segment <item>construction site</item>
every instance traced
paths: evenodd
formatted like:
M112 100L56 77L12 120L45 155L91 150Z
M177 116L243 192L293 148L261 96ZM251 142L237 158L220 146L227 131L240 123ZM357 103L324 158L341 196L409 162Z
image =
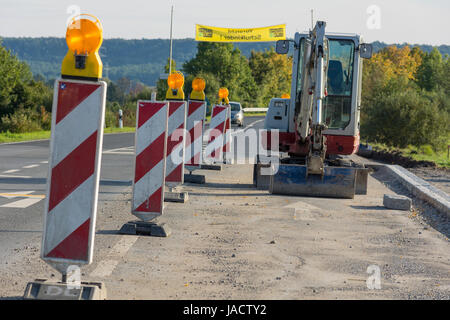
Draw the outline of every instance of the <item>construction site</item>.
M108 86L102 79L102 64L98 51L103 40L101 23L96 16L82 14L70 20L66 35L68 51L61 65L61 76L55 81L50 139L0 144L0 299L13 300L348 300L450 300L450 191L448 169L408 168L379 158L361 139L361 105L363 61L373 58L373 47L357 34L328 32L327 21L315 21L310 30L288 39L283 28L271 29L270 37L279 37L275 48L276 54L293 56L290 91L281 97L273 97L261 116L231 100L229 90L222 86L217 93L219 100L209 108L205 94L208 81L199 76L192 81L192 92L186 92L183 72L172 70L168 72L165 99L138 100L136 104L136 132L105 134L105 103ZM243 29L226 35L216 32L227 41L263 40ZM214 38L216 30L197 25L200 36ZM253 314L239 309L235 314ZM264 313L255 307L255 315Z

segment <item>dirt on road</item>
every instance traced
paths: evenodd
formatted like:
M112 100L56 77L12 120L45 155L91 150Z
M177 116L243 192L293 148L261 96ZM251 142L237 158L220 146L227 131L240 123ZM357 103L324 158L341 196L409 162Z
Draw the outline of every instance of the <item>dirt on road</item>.
M252 165L231 166L227 164L222 172L197 171L206 175L207 185L184 185L183 190L189 192L189 200L186 204L166 203L165 213L158 222L165 222L173 232L169 238L118 235L118 231L123 224L135 218L130 214L131 189L127 188L124 192L99 203L94 262L82 268L83 280L105 281L109 299L450 299L450 269L449 230L434 228L419 219L417 211L408 212L385 209L382 204L384 193L394 193L383 184L381 178L369 177L369 194L351 200L280 196L270 195L267 191L255 189L252 184ZM27 282L39 278L59 279L59 274L39 259L40 235L36 235L35 242L10 254L12 258L9 263L0 265L0 297L12 298L22 296ZM380 290L367 287L377 275L376 269L380 272Z

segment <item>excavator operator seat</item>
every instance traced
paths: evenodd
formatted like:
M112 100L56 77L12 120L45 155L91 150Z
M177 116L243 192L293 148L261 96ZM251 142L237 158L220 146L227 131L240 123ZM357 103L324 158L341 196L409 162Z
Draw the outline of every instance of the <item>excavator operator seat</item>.
M333 95L342 95L343 93L344 88L343 84L344 84L342 63L338 60L331 60L329 61L328 70L328 94Z

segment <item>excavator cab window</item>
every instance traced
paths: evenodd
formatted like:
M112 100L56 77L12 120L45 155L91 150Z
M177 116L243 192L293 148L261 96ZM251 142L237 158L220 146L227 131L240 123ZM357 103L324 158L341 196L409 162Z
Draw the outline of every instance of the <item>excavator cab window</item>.
M351 107L353 80L354 54L354 42L350 40L343 40L329 39L329 58L327 80L327 88L328 96L324 99L323 118L325 123L329 129L344 129L350 123L351 113Z
M305 45L305 40L303 37L300 42L299 53L299 59L297 77L297 96L299 100L301 89L302 91L302 76L304 71L303 64Z

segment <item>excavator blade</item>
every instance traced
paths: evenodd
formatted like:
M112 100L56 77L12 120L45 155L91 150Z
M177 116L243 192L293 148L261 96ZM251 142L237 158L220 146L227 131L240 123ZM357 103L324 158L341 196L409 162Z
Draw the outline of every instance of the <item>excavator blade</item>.
M353 199L355 194L355 188L357 169L349 167L325 167L323 177L319 175L307 175L307 167L302 165L288 164L284 164L279 166L278 172L271 177L269 189L270 193L274 194L319 197L342 198Z

